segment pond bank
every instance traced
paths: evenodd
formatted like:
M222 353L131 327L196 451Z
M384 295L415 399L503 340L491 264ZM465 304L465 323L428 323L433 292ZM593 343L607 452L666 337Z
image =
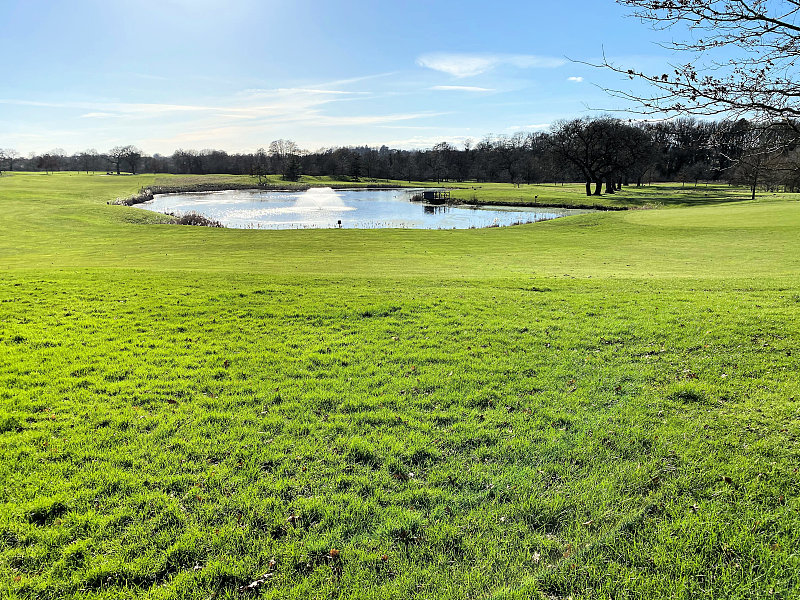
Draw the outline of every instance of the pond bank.
M383 184L372 184L368 186L355 186L344 183L340 184L328 184L324 186L304 184L291 184L281 185L269 184L255 185L251 183L241 184L227 182L214 183L210 182L181 185L166 185L152 186L140 189L139 193L125 198L118 198L111 204L131 206L153 200L156 194L195 193L224 191L249 190L292 192L307 191L312 188L327 187L336 190L347 190L354 189L367 191L386 190L398 190L412 188L417 186L407 186ZM551 202L541 203L533 201L529 202L505 202L501 200L462 199L451 197L445 205L456 206L487 206L533 208L553 208L610 211L622 211L629 210L636 207L626 206L622 207L579 203ZM446 189L459 190L466 188L452 187Z
M451 198L448 204L461 206L466 205L496 206L511 207L540 208L554 208L575 209L599 211L624 211L636 208L627 206L623 207L601 205L555 202L540 203L536 202L506 202L494 200L480 200Z

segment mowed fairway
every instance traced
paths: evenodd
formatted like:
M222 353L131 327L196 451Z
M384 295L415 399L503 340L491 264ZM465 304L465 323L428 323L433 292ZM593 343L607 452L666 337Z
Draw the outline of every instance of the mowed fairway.
M249 231L155 225L159 215L105 203L154 182L154 176L112 177L69 174L6 174L0 180L0 591L9 598L795 598L800 596L800 319L800 203L790 197L759 201L676 208L592 214L514 228L458 231L387 230Z

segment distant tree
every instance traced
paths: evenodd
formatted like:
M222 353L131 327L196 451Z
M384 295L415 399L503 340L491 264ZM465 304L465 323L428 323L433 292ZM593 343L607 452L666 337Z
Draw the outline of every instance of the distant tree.
M281 139L271 141L268 152L276 171L281 173L284 180L295 181L299 179L300 175L300 163L299 159L301 151L295 142L288 140Z
M8 165L7 170L9 171L14 171L14 161L21 156L14 148L8 148L0 151L0 155L6 159Z
M36 162L36 168L44 171L48 174L59 169L61 164L61 159L63 158L63 154L59 154L59 149L43 154L37 157Z
M78 163L80 166L81 170L83 170L88 174L90 170L93 172L97 169L99 158L98 152L94 149L89 149L82 152L78 155Z
M267 153L263 148L259 148L253 157L250 170L250 175L257 178L258 184L261 185L265 183L269 174L269 161Z
M134 175L137 173L139 163L142 157L142 151L136 147L131 145L123 147L123 155L122 160L128 167L128 171Z
M120 146L116 146L110 150L107 155L115 170L117 175L120 175L121 165L124 159L125 159L126 147Z
M300 160L300 156L296 154L290 154L285 160L283 174L282 176L285 181L299 181L301 174L300 167L301 165Z
M585 183L585 190L587 197L592 195L592 184L595 184L595 195L600 195L602 182L607 165L602 133L602 127L597 126L597 123L587 119L575 119L568 121L559 121L553 127L550 138L554 153L562 159L571 163L582 173Z
M736 147L740 151L740 155L731 160L734 165L730 178L731 182L747 185L751 192L751 199L755 200L757 188L768 181L777 182L780 171L789 170L796 168L786 159L790 152L786 149L791 142L787 141L791 134L785 125L775 124L766 127L760 124L745 122L740 122L740 127L736 133L738 137Z
M349 176L357 181L361 176L362 171L361 166L362 162L361 157L357 152L353 152L351 156L349 170Z
M0 149L0 175L2 175L3 171L3 163L5 159L6 161L6 151L2 149Z

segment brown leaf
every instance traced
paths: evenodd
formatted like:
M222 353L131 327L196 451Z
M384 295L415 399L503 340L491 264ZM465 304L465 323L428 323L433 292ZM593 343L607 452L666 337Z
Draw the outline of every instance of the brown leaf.
M169 398L165 401L169 404L174 405L178 403L174 398Z
M567 547L563 554L564 558L568 558L572 553L572 545L570 542Z
M335 559L339 558L340 554L339 550L335 548L331 548L329 552L329 556L334 559Z

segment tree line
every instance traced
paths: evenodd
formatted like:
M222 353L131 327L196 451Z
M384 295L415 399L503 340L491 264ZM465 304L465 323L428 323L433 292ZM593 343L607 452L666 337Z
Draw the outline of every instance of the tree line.
M268 175L279 174L287 181L296 181L301 175L332 176L345 180L382 179L447 182L473 181L521 184L584 182L587 195L613 193L625 185L641 185L654 182L675 181L696 185L700 181L744 183L752 188L763 187L793 191L800 189L800 155L796 144L797 126L791 122L759 123L743 120L707 121L689 117L657 122L634 122L603 116L557 121L548 131L486 136L478 142L466 141L459 147L444 141L428 149L406 150L364 146L324 148L309 152L289 140L276 140L252 153L230 153L220 150L177 149L172 155L147 154L134 146L118 146L104 153L88 150L68 156L60 150L22 157L12 149L0 150L0 170L76 171L113 173L238 174L255 176L263 183Z

